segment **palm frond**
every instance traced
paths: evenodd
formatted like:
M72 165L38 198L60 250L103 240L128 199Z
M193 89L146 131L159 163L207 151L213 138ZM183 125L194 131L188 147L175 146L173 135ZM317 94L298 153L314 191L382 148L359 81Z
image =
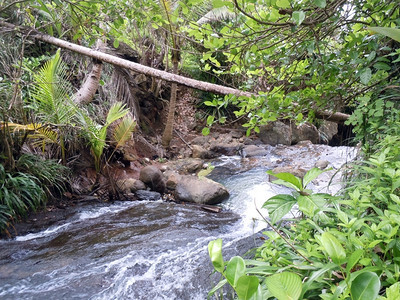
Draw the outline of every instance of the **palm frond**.
M33 74L34 84L32 91L33 102L31 106L37 113L41 121L56 124L69 124L72 120L76 112L76 108L71 99L72 89L71 84L66 80L67 76L67 66L61 59L60 54L60 50L58 50L54 57L45 63L44 65L37 73Z
M225 20L229 20L234 18L235 14L229 10L226 6L222 6L224 7L215 8L210 10L200 18L197 22L197 24L202 25L208 23L210 23Z
M129 109L125 108L125 105L121 102L115 102L111 107L107 115L106 122L105 126L107 126L113 122L125 116L129 111Z
M132 117L128 116L122 120L114 130L113 134L113 138L116 143L115 149L119 148L120 147L124 144L130 139L131 135L134 130L136 126L136 122L135 121Z

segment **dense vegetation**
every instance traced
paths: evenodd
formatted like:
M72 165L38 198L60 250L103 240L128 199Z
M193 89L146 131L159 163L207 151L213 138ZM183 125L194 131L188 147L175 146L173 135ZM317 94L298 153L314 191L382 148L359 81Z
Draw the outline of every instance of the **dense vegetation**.
M92 163L98 175L93 187L97 186L100 176L107 176L109 159L128 138L138 122L139 128L146 125L127 89L127 72L118 67L105 66L98 60L91 60L73 52L78 51L75 44L98 49L155 69L229 87L219 90L221 95L205 93L201 106L208 107L203 134L208 134L213 123L225 123L228 117L240 118L249 133L259 131L259 126L278 119L289 119L299 123L310 121L318 125L318 118L338 116L335 112L342 112L339 119L352 125L363 150L360 162L354 164L349 174L348 188L339 196L315 195L305 187L319 173L314 169L303 180L287 174L280 175L280 183L288 185L295 190L292 196L277 196L265 202L275 231L267 232L268 239L256 252L254 259L247 261L237 256L225 264L220 253L221 240L210 244L211 258L216 269L234 289L240 299L275 297L279 299L312 298L364 299L362 293L372 299L379 295L384 299L399 299L399 187L399 77L400 55L398 32L394 29L400 26L400 3L387 0L310 0L298 1L278 0L206 1L194 0L172 1L164 0L114 1L0 1L0 117L0 231L6 230L17 219L45 204L47 198L61 195L68 184L70 168L76 167L78 152L86 151L92 155ZM194 86L180 77L167 88L160 77L150 79L147 93L160 102L167 96L169 100L169 113L161 139L163 147L168 147L172 138L178 83ZM305 217L287 226L279 222L283 214L296 202ZM43 34L71 42L70 51L58 50ZM195 87L208 91L200 82Z

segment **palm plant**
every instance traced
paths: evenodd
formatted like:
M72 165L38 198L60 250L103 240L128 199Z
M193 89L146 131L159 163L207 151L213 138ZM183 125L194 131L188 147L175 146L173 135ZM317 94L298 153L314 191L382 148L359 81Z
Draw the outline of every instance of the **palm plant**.
M101 172L101 161L106 143L107 129L112 123L124 117L123 121L114 129L113 139L114 137L116 144L115 149L123 145L130 137L135 127L136 123L131 117L125 117L129 111L122 102L116 102L111 107L107 115L105 125L98 125L87 113L79 112L80 122L83 127L84 133L89 143L91 152L93 156L96 170L97 172Z
M35 113L35 116L38 121L46 127L50 126L59 132L57 142L61 149L61 156L64 162L65 160L65 146L67 130L68 126L73 125L74 116L76 115L77 109L70 97L72 94L72 86L67 80L67 66L62 61L60 55L60 51L58 50L54 57L45 63L45 64L37 73L33 75L34 81L34 86L32 92L32 100L29 106Z

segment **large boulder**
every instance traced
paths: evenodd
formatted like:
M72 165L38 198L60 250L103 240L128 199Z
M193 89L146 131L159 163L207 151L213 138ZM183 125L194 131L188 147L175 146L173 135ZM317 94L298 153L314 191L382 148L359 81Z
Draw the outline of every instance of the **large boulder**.
M157 167L153 166L147 166L143 168L142 168L140 172L139 179L146 184L154 191L156 191L162 193L165 191L165 186L166 188L164 177L162 173Z
M221 202L229 197L229 193L227 189L222 185L218 183L204 177L199 179L197 176L186 175L182 175L179 181L176 186L175 191L175 195L176 199L181 201L192 202L200 204L217 204Z
M319 128L320 136L321 136L321 140L326 143L329 143L336 134L338 134L338 124L335 122L328 121L324 120L322 124Z
M311 124L307 123L302 124L297 126L293 123L291 129L292 129L292 133L291 144L295 144L301 141L309 140L310 141L314 144L318 144L320 141L320 137L319 132L315 126Z
M280 144L287 145L291 145L291 130L290 126L285 124L285 123L278 121L274 122L273 122L266 125L260 126L260 131L258 135L260 139L264 144L268 144L274 146Z

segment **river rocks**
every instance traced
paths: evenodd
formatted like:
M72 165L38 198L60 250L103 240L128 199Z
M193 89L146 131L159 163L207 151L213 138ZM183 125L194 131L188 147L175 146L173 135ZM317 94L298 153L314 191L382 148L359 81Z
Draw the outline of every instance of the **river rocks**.
M192 148L192 157L194 158L198 158L205 159L210 158L212 157L211 152L199 145L193 145Z
M135 194L138 200L145 200L154 201L161 200L161 194L157 192L144 190L139 190L135 192Z
M316 144L320 142L320 137L319 133L317 129L314 125L307 123L305 123L297 126L294 124L292 124L291 129L292 132L291 141L292 144L295 144L301 141L309 140L310 141L314 144Z
M331 141L334 136L338 133L338 124L335 122L327 121L325 120L319 128L320 135L321 137L321 141L327 144Z
M146 184L154 191L156 191L162 193L165 191L165 183L164 178L162 173L157 167L153 166L147 166L141 169L139 179Z
M315 167L320 169L322 170L327 168L329 164L329 161L323 160L319 160L315 163Z
M196 203L201 204L217 204L221 202L229 197L229 193L227 189L222 185L209 179L205 178L199 178L196 176L186 175L182 175L179 181L176 186L175 192L175 196L177 200Z
M295 176L302 178L306 174L307 170L301 168L297 168L292 166L285 166L283 167L277 167L272 170L273 173L290 173L294 175ZM277 179L275 176L271 175L269 175L269 180L272 181Z
M247 145L243 147L242 152L242 157L251 157L264 156L268 154L268 152L265 148L261 146L251 145Z
M273 145L274 146L280 144L287 145L291 145L291 127L282 122L278 121L276 121L263 126L260 126L260 131L258 135L261 141L265 144Z
M119 189L125 193L134 192L138 190L145 190L146 188L145 184L140 180L139 180L132 178L126 178L128 179L118 180L116 183Z

